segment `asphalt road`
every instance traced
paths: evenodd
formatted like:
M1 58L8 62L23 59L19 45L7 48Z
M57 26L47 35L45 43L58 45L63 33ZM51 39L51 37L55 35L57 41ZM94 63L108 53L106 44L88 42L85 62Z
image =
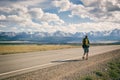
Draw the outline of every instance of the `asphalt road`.
M78 59L82 59L81 58L83 54L83 49L81 48L72 48L70 49L63 49L59 50L43 51L37 52L23 53L19 54L5 55L0 55L0 79L5 78L7 77L16 75L32 71L48 67L55 65L62 64L58 62L60 61L64 61L63 62L66 60ZM91 56L103 53L117 49L120 49L120 45L113 45L109 46L98 46L90 47L89 57L90 56Z

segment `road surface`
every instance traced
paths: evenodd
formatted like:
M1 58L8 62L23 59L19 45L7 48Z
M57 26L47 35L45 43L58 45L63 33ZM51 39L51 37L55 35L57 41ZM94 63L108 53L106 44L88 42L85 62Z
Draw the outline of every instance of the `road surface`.
M0 79L5 78L7 77L16 75L32 71L48 67L55 65L62 64L60 63L53 63L54 61L58 62L56 61L61 61L75 59L81 59L81 58L83 54L83 49L81 48L72 48L70 49L66 49L56 50L44 51L36 52L24 53L18 54L4 55L0 55ZM117 49L120 49L120 45L112 45L110 46L98 46L90 47L90 51L89 55L91 56L104 53L110 51Z

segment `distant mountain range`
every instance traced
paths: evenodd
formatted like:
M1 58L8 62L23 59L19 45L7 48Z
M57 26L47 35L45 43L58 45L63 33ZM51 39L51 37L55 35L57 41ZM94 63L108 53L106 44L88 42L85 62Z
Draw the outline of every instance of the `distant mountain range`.
M60 31L57 31L53 33L43 32L17 32L19 33L13 32L0 32L0 41L28 41L32 42L47 43L81 43L82 40L85 35L87 34L91 42L98 42L102 41L100 42L110 41L108 42L113 41L120 41L120 29L115 29L111 31L97 31L95 32L93 31L85 33L86 32L84 32L68 33Z

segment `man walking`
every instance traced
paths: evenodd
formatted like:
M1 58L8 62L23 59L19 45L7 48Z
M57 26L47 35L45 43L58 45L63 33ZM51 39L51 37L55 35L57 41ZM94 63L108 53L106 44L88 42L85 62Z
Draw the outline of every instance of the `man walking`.
M87 35L86 35L82 42L82 46L84 50L84 53L82 59L84 59L88 60L89 47L90 43L88 38ZM85 58L85 56L86 56L86 57Z

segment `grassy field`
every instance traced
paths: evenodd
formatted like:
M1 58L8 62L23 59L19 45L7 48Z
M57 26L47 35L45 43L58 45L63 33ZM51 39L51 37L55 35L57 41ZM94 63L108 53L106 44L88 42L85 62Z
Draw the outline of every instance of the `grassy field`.
M17 53L21 53L30 52L41 51L54 50L61 49L70 48L79 47L81 46L69 45L0 45L0 55L10 54Z
M81 77L83 78L76 79L79 80L120 80L120 58L116 58L118 59L115 59L111 61L106 64L106 68L105 68L101 70L96 70L92 72L93 74L86 76Z

